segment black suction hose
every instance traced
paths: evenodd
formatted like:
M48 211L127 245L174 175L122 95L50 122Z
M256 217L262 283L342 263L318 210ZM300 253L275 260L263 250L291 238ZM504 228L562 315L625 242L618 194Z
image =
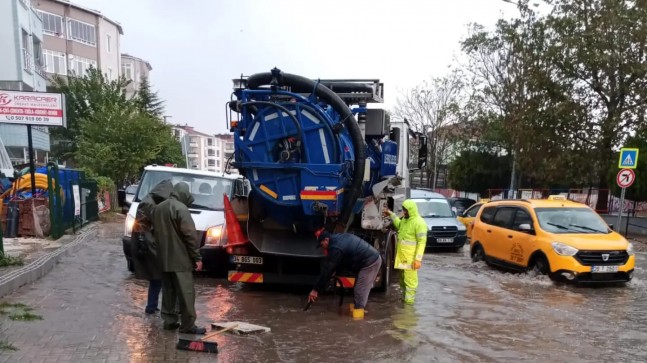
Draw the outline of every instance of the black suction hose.
M341 222L345 224L347 223L351 215L353 207L360 195L362 187L365 168L366 150L364 146L364 140L357 122L354 116L349 108L337 94L321 84L310 79L300 76L281 72L275 68L272 72L267 72L255 74L248 78L247 82L249 89L256 89L264 85L283 85L300 89L311 89L320 98L332 106L340 115L344 124L348 129L351 137L355 153L354 171L354 175L349 192L349 197L340 217Z

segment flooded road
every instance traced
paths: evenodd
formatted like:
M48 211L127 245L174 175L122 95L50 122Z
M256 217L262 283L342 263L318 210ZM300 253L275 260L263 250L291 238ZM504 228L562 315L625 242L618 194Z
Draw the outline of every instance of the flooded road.
M175 350L177 333L162 330L160 316L146 316L143 311L146 297L146 283L135 279L126 271L120 240L121 224L103 225L96 240L89 243L73 256L67 257L47 276L4 299L8 302L29 304L44 320L19 322L0 317L0 339L13 344L18 351L0 351L0 362L58 361L63 362L215 362L448 362L488 362L523 361L542 362L647 361L647 292L646 254L638 253L636 275L627 286L594 288L556 285L547 278L503 272L469 260L467 247L460 253L427 254L420 273L420 285L415 306L402 306L396 288L387 294L371 293L366 319L354 322L346 313L353 296L346 296L343 309L338 308L339 297L323 296L307 312L302 311L309 288L294 289L232 284L224 280L201 276L196 279L198 323L204 325L218 321L242 321L269 327L272 332L246 336L228 334L218 337L220 353L216 355Z

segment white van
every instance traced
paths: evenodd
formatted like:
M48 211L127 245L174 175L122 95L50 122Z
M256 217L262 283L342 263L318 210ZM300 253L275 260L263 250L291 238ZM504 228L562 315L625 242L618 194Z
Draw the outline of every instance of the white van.
M226 243L224 207L223 194L226 193L230 199L236 195L246 195L248 189L243 176L187 169L152 165L145 168L143 173L135 196L127 214L122 242L128 268L132 273L133 269L131 250L131 236L136 214L140 202L159 182L169 179L174 185L180 182L187 183L195 200L189 208L197 229L204 270L221 275L226 273L228 265L228 258L223 247Z

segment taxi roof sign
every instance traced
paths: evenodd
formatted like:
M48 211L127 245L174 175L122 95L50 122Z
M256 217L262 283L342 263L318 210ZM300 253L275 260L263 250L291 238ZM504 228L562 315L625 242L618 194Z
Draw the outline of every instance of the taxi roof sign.
M565 196L561 195L550 195L548 198L548 200L567 200L567 198Z
M486 203L490 202L490 199L488 198L482 198L478 201L481 203Z

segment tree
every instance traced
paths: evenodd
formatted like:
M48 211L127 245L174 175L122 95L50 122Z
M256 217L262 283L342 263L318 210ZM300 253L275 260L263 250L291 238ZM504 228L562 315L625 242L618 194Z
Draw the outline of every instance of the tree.
M500 156L494 153L476 150L465 150L454 160L450 163L449 170L449 178L450 184L453 189L469 192L484 194L490 189L500 189L509 180L510 166L509 156Z
M585 145L594 152L596 162L592 166L596 172L598 185L601 190L598 200L598 209L606 209L607 195L604 191L609 185L608 171L613 162L614 149L625 143L629 135L645 126L644 114L647 101L647 3L643 0L554 0L552 13L544 20L550 31L545 34L550 45L546 54L553 67L554 72L551 77L566 87L582 111L583 117L571 119L561 125L568 134L572 142Z
M458 122L457 116L463 88L462 75L460 71L454 70L444 77L433 78L430 82L426 81L404 93L398 100L394 112L396 116L409 121L413 131L417 132L428 137L428 146L429 154L426 166L428 179L427 184L433 188L436 188L437 172L438 166L446 163L451 153L451 147L452 125ZM428 180L430 173L433 172L433 181Z
M135 101L141 111L147 113L152 116L156 118L162 118L164 111L164 101L160 99L157 92L152 92L148 78L145 75L141 76L140 86L135 96Z
M181 144L172 134L171 126L162 123L158 123L155 133L159 135L159 153L152 159L147 161L145 165L158 164L156 165L175 164L179 167L186 167L186 160L182 152L182 148Z
M80 166L93 172L97 175L110 177L114 181L118 183L138 174L141 168L148 161L158 156L162 148L158 132L160 121L147 114L141 112L132 104L125 107L117 107L121 105L113 105L106 107L94 114L91 120L82 120L80 131L81 137L75 156Z
M66 97L66 112L67 128L52 128L50 132L52 143L52 155L57 158L65 160L71 165L75 165L75 157L80 140L80 133L82 120L92 120L96 114L107 107L112 108L126 107L130 102L127 98L125 88L130 82L123 77L109 82L100 71L91 67L83 77L69 77L65 78L55 75L52 81L52 87L54 92L64 93Z

